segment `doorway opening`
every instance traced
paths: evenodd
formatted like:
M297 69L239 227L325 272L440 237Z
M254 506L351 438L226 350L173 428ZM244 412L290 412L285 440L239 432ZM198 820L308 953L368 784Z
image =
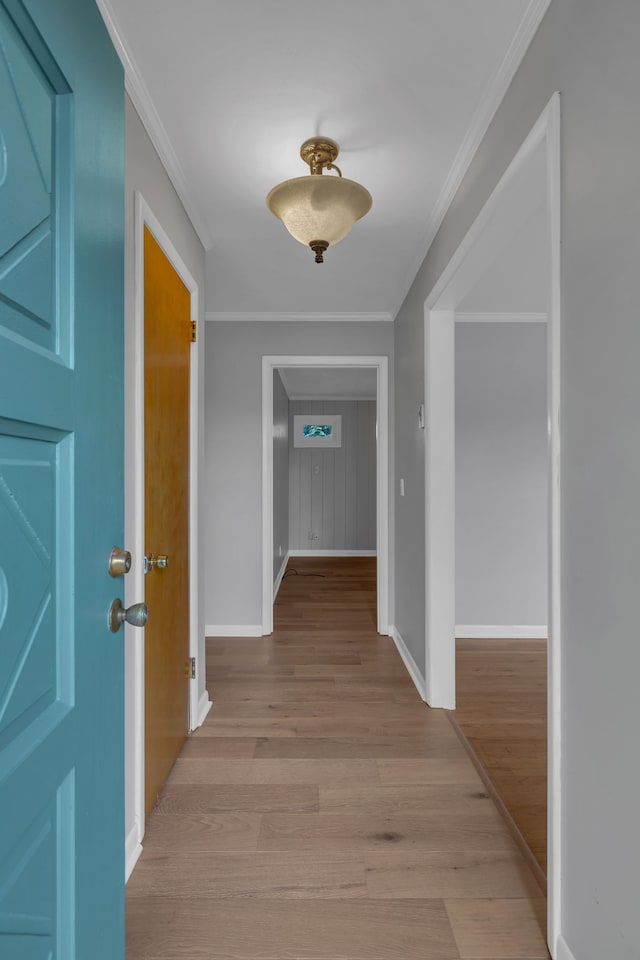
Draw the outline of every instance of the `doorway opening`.
M546 889L547 727L546 723L548 463L546 375L546 218L544 206L510 243L509 248L463 303L465 313L456 312L455 332L456 712L450 716L480 767L487 786L504 813L542 889ZM528 312L511 313L516 302Z
M345 372L352 371L354 380L368 370L372 373L375 401L375 436L372 452L376 478L375 489L375 553L377 557L377 631L386 635L389 630L389 500L388 465L388 357L325 357L265 356L263 360L263 414L262 418L263 454L262 500L263 504L263 598L262 634L267 636L273 632L273 610L274 596L286 566L286 557L292 548L274 537L274 444L278 442L274 427L274 373L280 371L284 380L292 381L289 371L306 372L317 378L319 371L325 371L325 378L331 379L332 372L343 381ZM334 400L315 410L309 394L303 402L293 401L300 424L300 445L312 445L319 452L323 444L330 447L340 442L342 424L336 390L334 386ZM318 549L314 549L314 533L319 540L319 532L305 515L303 536L309 538L309 549L299 546L293 548L297 555L312 553L321 555ZM326 436L304 436L305 419L318 419L320 413L323 423L306 425L308 434L319 431ZM365 433L371 413L363 408L360 412ZM315 465L321 480L322 465L318 461Z
M560 372L560 199L559 96L555 94L443 272L425 304L425 371L427 422L425 453L426 501L426 691L429 705L453 709L455 705L456 568L455 563L455 322L466 297L540 208L545 210L545 267L547 335L547 466L548 514L547 533L548 591L546 624L548 633L548 697L547 730L548 766L547 841L548 938L551 945L556 943L560 913L560 710L560 511L559 494L560 446L559 423Z

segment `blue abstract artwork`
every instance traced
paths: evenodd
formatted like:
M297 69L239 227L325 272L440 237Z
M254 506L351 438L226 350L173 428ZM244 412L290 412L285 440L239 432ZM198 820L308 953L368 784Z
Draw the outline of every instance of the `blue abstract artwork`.
M303 424L303 436L308 438L315 437L331 437L333 430L333 425L329 424Z

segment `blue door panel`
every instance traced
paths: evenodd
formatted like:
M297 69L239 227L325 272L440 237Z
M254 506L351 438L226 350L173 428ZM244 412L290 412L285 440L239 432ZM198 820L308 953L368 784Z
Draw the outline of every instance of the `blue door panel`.
M48 349L54 350L56 343L54 291L55 285L52 234L52 224L61 198L56 195L54 171L58 168L63 156L69 157L69 151L58 151L56 118L57 100L55 88L5 11L0 6L0 102L2 106L2 178L3 216L0 222L0 324Z
M111 635L107 625L109 603L123 588L106 573L109 552L123 534L123 74L95 4L86 0L0 0L0 551L0 957L19 960L124 960L123 634Z
M10 562L0 566L0 580L5 598L4 611L0 611L4 641L0 647L0 745L16 736L61 693L56 688L57 643L56 638L56 572L55 567L57 471L56 445L39 440L0 436L0 542L12 544ZM71 597L61 598L68 604Z

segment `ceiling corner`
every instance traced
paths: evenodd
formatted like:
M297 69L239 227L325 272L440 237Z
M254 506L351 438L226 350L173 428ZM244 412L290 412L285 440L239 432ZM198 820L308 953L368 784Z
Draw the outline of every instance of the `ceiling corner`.
M199 239L206 252L213 246L213 240L207 226L197 212L198 207L191 196L183 170L164 126L135 61L126 44L110 4L109 0L95 0L115 49L124 68L125 80L125 89L131 100L168 176L171 181Z

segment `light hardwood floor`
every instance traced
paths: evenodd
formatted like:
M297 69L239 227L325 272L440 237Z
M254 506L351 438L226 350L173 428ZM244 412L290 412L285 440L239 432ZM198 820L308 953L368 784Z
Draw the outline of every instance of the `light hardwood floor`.
M444 713L428 709L420 700L390 639L375 633L375 562L368 559L312 559L292 560L276 604L274 635L258 639L217 639L208 641L208 684L216 705L202 728L188 740L148 823L143 854L128 885L127 960L467 960L529 960L548 957L544 940L545 899Z
M547 645L545 640L458 640L456 662L457 696L456 720L542 871L547 873Z

